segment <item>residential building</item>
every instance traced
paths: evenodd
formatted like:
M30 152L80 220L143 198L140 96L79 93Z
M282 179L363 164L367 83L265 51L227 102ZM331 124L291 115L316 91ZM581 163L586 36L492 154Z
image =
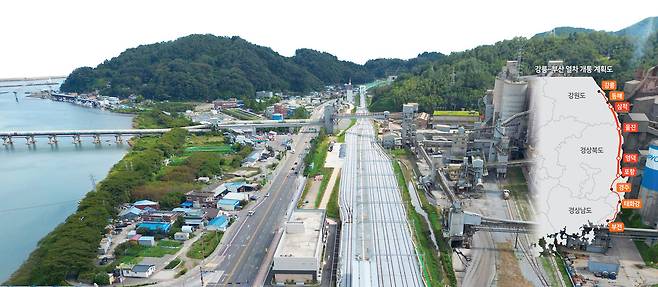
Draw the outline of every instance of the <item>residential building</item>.
M233 108L237 108L242 105L241 104L237 99L233 98L232 98L228 100L217 100L213 101L213 105L216 110L226 109Z
M122 270L123 276L127 277L142 278L149 278L155 271L155 265L149 264L137 264L139 265L135 265L130 269L128 269Z
M207 222L207 217L206 213L203 209L191 208L176 208L172 211L183 212L184 223L185 225L196 226L204 226Z
M246 193L230 192L224 196L223 199L229 199L233 200L244 201L248 200L248 194Z
M194 207L198 208L205 207L209 207L213 206L216 198L216 193L213 191L201 191L193 190L186 193L186 201L192 202Z
M273 113L279 113L277 114L287 115L288 113L288 109L285 105L281 103L276 103L278 104L274 104Z
M273 97L273 92L271 91L257 91L256 94L256 98L261 99L265 98L269 98Z
M163 223L167 223L172 224L176 221L179 216L179 213L171 211L153 211L142 214L142 218L143 222Z
M218 231L225 232L229 224L229 219L226 215L221 215L214 218L208 223L207 230L214 231Z
M147 208L151 208L152 209L157 210L160 208L158 202L156 202L148 200L141 200L134 203L133 206L139 209L143 210Z
M217 208L224 210L232 211L238 209L240 205L240 201L239 200L225 199L220 199L217 204Z
M140 216L144 211L141 209L133 206L128 208L121 210L118 215L119 219L124 220L134 220Z

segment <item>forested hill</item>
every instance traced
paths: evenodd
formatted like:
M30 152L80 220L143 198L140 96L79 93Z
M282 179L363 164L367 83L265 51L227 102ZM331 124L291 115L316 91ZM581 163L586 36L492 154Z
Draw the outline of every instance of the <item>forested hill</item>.
M67 92L86 92L98 89L102 94L115 96L142 95L146 98L162 100L208 100L254 94L256 90L279 90L304 91L319 88L323 83L317 77L298 65L268 48L252 44L238 37L219 37L211 35L190 35L173 41L144 45L124 51L118 56L101 64L95 68L84 67L74 70L62 85L61 90Z
M298 92L320 89L325 84L345 83L350 79L356 83L364 83L393 72L405 72L410 66L422 63L425 58L435 59L434 54L410 61L391 59L380 59L380 65L371 65L376 72L369 70L367 66L339 60L333 55L308 49L299 49L293 57L284 57L269 48L253 44L239 37L222 37L210 35L190 35L173 41L144 45L126 50L118 56L99 65L95 68L84 67L74 70L62 85L61 90L65 92L89 92L98 89L103 95L125 97L132 94L141 95L148 99L167 100L210 100L221 98L253 96L259 90L287 91Z
M506 61L521 58L521 66L523 74L534 74L534 67L548 64L547 60L564 60L566 65L611 65L614 69L614 74L606 74L605 77L613 78L622 82L631 78L639 62L632 59L635 47L629 38L604 32L589 32L587 33L573 33L561 36L524 38L521 37L498 42L492 45L484 45L462 52L452 53L414 72L401 75L392 85L379 88L374 91L374 96L370 109L374 111L398 111L405 102L418 102L420 110L428 112L439 109L455 110L479 108L479 100L487 89L493 88L494 78ZM647 48L649 52L654 50Z

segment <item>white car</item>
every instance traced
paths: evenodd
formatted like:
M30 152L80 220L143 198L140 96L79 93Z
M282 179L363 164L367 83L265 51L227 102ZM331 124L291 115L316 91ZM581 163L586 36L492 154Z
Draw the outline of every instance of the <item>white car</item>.
M248 216L251 216L255 214L255 211L254 210L250 210L249 212L248 210Z
M267 193L263 196L268 197L270 196L270 193Z

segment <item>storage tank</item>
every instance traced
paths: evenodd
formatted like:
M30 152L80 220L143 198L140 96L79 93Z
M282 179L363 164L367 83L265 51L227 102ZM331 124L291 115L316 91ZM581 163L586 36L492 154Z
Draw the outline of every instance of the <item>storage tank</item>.
M647 156L646 163L643 173L639 193L639 197L642 202L642 207L640 211L641 216L644 223L655 228L658 226L658 140L653 140L649 146L649 152Z

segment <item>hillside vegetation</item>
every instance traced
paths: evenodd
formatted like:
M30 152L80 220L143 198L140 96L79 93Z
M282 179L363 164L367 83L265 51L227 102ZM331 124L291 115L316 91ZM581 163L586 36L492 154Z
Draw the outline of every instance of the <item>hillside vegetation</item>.
M590 74L596 78L613 78L622 82L631 78L636 67L632 59L634 45L625 37L602 32L592 32L588 33L573 33L565 36L522 38L521 37L498 42L492 45L483 45L467 51L451 54L422 67L419 71L402 75L392 85L376 88L370 110L375 111L399 111L404 102L418 102L420 110L428 112L439 109L451 110L468 109L478 110L478 102L487 89L492 89L495 77L507 60L511 60L521 58L522 74L535 74L535 66L546 65L548 60L557 59L564 60L565 65L611 65L615 72L611 74Z
M118 56L106 61L94 68L82 67L73 71L59 89L65 92L90 92L96 90L107 96L126 97L130 95L140 95L147 99L164 100L198 100L207 101L222 98L237 97L249 100L259 90L301 92L321 89L324 84L347 83L351 78L354 83L363 83L394 72L404 72L411 66L433 58L432 54L428 54L417 61L410 61L382 59L365 66L346 61L340 61L333 55L308 49L297 50L294 57L284 57L269 48L253 44L239 37L224 37L194 34L171 41L139 46L125 51Z

